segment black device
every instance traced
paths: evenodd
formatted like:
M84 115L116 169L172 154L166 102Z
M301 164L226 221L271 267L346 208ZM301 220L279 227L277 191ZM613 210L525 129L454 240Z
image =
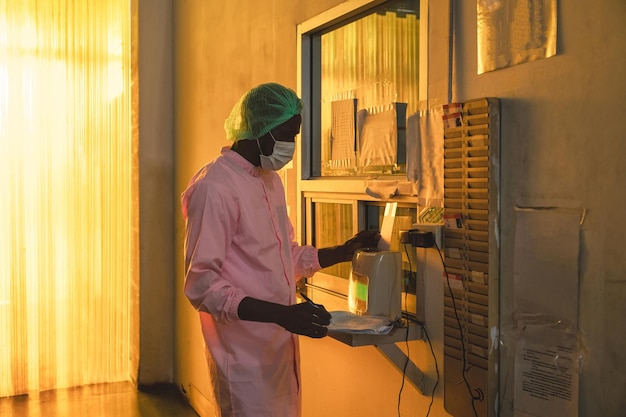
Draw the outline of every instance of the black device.
M403 244L410 244L414 247L418 247L427 248L433 247L435 242L433 233L429 231L425 231L417 229L413 229L406 231L400 231L400 242Z

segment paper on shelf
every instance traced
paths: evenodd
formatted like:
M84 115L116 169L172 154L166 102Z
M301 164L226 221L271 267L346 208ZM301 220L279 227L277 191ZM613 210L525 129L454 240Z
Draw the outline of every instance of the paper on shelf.
M355 333L366 334L387 334L392 330L394 326L392 322L388 317L374 316L360 316L347 311L331 311L331 322L328 328L329 332Z
M397 209L397 202L386 202L383 220L380 232L381 237L378 243L378 249L383 250L390 250L391 243L394 225L395 217Z

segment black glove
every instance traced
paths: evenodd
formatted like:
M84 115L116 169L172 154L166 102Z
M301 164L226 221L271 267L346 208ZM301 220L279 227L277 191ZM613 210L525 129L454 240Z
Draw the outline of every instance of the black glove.
M381 237L379 231L361 231L353 237L344 243L342 246L345 252L346 260L351 260L355 252L360 249L365 248L377 248L379 241Z
M321 338L327 335L327 327L330 323L331 316L323 306L319 305L313 305L306 302L288 306L284 306L283 310L277 320L277 324L289 331L293 333L303 335L314 338Z

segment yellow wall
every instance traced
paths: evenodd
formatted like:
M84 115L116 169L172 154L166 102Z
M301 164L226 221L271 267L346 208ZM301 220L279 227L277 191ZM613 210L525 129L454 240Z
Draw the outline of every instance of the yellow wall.
M626 193L622 192L626 177L622 159L626 156L626 129L621 116L625 89L626 54L622 54L626 31L623 21L626 4L621 0L606 0L586 9L573 2L559 2L558 56L477 76L476 72L476 1L453 1L455 40L452 79L452 100L463 100L487 96L502 98L502 170L501 303L504 314L511 314L514 223L514 209L517 204L540 201L587 208L587 218L581 230L580 297L580 325L589 348L581 376L580 416L618 416L626 406L623 388L626 384L626 339L619 324L626 313L626 273L619 237L626 232ZM174 219L176 229L175 248L176 342L175 381L188 393L193 404L202 405L208 385L198 318L182 295L183 272L182 259L183 226L178 198L194 171L218 154L220 147L226 145L222 124L232 105L249 87L271 80L296 88L296 25L342 2L340 0L292 1L288 0L220 2L191 0L173 2L174 127L175 162ZM304 416L394 416L402 377L373 347L351 349L331 339L302 341L303 366ZM447 13L444 1L432 1L430 61L431 98L447 99L447 49L433 46L446 37ZM441 283L429 282L427 290L427 323L437 354L441 358ZM402 400L402 415L425 415L429 400L406 383ZM410 342L411 358L425 371L431 384L434 379L434 364L424 342ZM432 416L446 416L442 403L443 381L440 381Z
M177 215L171 197L174 191L173 127L174 123L172 44L172 4L167 0L148 2L133 0L133 28L137 41L132 45L137 52L138 62L133 62L133 70L138 71L139 109L139 129L140 245L140 349L139 384L146 385L172 381L174 365L171 360L174 353L174 328L171 318L175 313L172 277L174 273L177 253L174 244L174 219Z

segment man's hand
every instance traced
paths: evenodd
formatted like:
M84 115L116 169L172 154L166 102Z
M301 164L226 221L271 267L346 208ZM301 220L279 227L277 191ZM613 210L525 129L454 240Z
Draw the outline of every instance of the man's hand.
M347 241L342 245L347 256L347 260L351 260L354 254L358 249L367 248L377 248L381 236L378 231L361 231L352 238Z
M307 302L284 307L283 311L277 319L277 324L289 331L293 333L303 335L314 338L321 338L327 335L327 327L330 323L331 315L322 305L315 306Z
M320 305L314 305L307 302L288 306L264 301L249 297L245 297L240 303L238 309L239 318L243 320L262 322L269 322L277 324L289 331L293 333L303 335L314 338L320 338L326 336L331 317L324 307Z
M378 231L362 231L341 245L329 248L323 248L318 250L318 257L320 265L324 268L341 262L347 262L351 261L355 252L360 249L365 248L377 248L381 236Z

